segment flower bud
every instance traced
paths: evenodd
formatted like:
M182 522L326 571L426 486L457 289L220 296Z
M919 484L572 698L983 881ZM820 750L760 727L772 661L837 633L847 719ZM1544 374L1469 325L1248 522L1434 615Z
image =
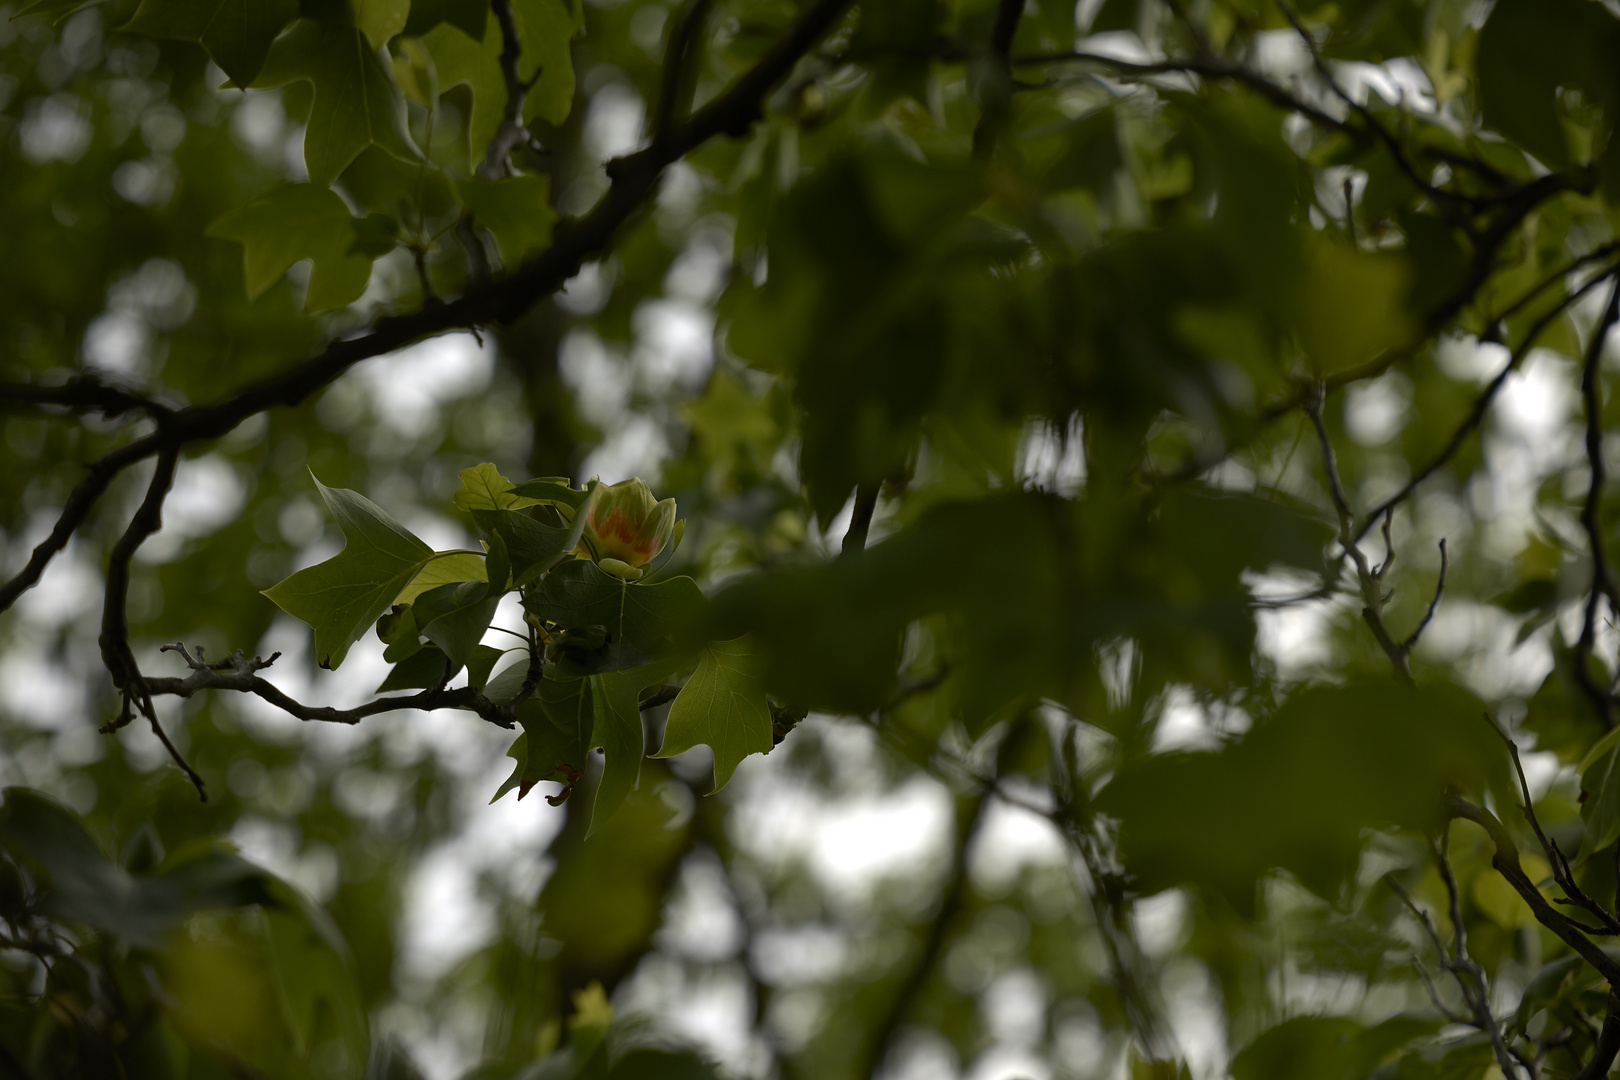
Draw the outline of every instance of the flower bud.
M637 477L599 490L589 507L586 526L591 548L597 556L599 564L612 560L632 569L639 569L652 560L670 539L675 523L676 504L674 498L656 501L646 483Z

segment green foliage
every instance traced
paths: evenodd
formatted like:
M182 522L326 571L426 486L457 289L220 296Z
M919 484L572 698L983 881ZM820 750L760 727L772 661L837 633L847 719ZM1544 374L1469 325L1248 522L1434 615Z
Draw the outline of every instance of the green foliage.
M1620 714L1613 429L1620 420L1605 312L1620 269L1619 16L1600 0L1090 0L712 0L35 0L0 19L0 454L0 773L0 1071L19 1076L396 1080L1001 1074L1011 1059L1050 1077L1550 1080L1608 1072L1619 974ZM708 1030L722 1065L672 1040L680 1025Z

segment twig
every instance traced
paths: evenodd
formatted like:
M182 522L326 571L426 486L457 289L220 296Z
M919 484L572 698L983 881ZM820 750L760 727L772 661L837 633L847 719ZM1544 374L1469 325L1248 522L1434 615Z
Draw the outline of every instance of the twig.
M1433 852L1448 896L1450 917L1453 928L1452 964L1454 975L1473 1011L1480 1028L1489 1038L1503 1075L1510 1080L1515 1077L1514 1059L1507 1048L1490 1005L1489 992L1483 971L1467 952L1466 930L1461 915L1459 888L1447 856L1444 831L1436 844Z
M763 113L765 97L843 14L853 0L814 0L765 56L714 99L675 127L667 141L607 163L612 184L586 216L557 225L552 246L505 278L476 285L454 301L424 307L414 313L380 318L369 333L330 342L318 356L209 405L192 406L175 411L162 430L108 454L90 466L91 475L74 490L51 536L38 547L24 570L0 587L0 611L6 610L22 592L36 583L48 562L63 548L117 472L164 449L220 437L251 416L276 407L296 406L359 363L440 333L513 320L540 299L556 291L588 259L605 248L620 227L650 199L664 169L704 142L722 135L743 136Z
M1603 1024L1592 1057L1571 1080L1599 1080L1608 1076L1611 1067L1620 1051L1620 993L1611 987L1607 1000L1607 1008Z
M491 0L491 6L502 34L502 45L499 62L507 97L501 120L478 169L479 175L486 179L500 179L511 172L510 155L517 147L528 144L530 136L523 122L524 103L528 92L541 75L539 69L527 80L523 79L518 68L522 50L522 43L510 0Z
M1407 638L1399 644L1401 651L1408 656L1432 620L1443 595L1447 568L1447 554L1445 538L1441 538L1438 543L1440 555L1440 565L1433 597L1422 619ZM1385 536L1388 541L1388 520L1386 516ZM1388 567L1387 561L1378 576L1382 577L1382 571Z
M1355 567L1363 601L1362 616L1378 643L1390 660L1398 677L1408 682L1412 680L1407 651L1391 637L1383 618L1384 596L1382 582L1359 547L1354 532L1355 515L1345 494L1340 477L1333 445L1323 417L1323 388L1318 384L1317 393L1306 402L1306 411L1318 435L1331 499L1338 516L1340 545Z
M248 659L238 649L226 663L211 664L193 658L177 643L162 650L179 652L193 670L188 677L147 677L144 681L147 692L153 696L172 695L187 699L204 690L224 690L251 693L301 720L353 725L368 717L400 709L427 711L451 708L473 711L483 719L504 728L511 728L515 722L510 706L498 705L469 687L428 689L409 696L379 698L347 710L303 704L291 698L273 684L258 676L257 672L270 666L280 654L274 654L268 660Z
M1538 922L1550 930L1597 970L1612 985L1620 985L1620 964L1583 934L1578 925L1551 905L1522 869L1516 844L1499 819L1487 809L1457 795L1448 800L1449 816L1472 821L1486 831L1495 849L1491 863L1529 906Z
M153 434L109 453L90 465L85 476L69 495L51 533L35 547L27 564L17 574L0 586L0 611L6 611L24 591L36 584L51 559L64 548L113 479L127 466L156 452L162 441Z
M0 383L0 405L27 406L64 409L73 414L97 412L109 418L115 418L130 412L144 412L160 422L174 412L170 407L143 396L107 383L94 373L77 375L58 386L41 386L24 383Z
M676 124L690 108L692 94L695 87L695 58L700 54L701 32L713 0L690 0L678 23L671 32L666 47L653 138L655 142L665 140Z
M974 128L972 139L972 152L976 160L986 160L993 149L997 132L1005 120L1012 84L1010 48L1025 6L1023 0L999 0L990 42L991 67L979 81L980 116Z
M1616 722L1613 694L1606 688L1598 687L1592 680L1589 664L1595 641L1599 604L1606 598L1614 610L1620 611L1620 598L1608 564L1600 506L1605 477L1600 365L1608 332L1620 317L1620 277L1616 277L1605 312L1594 328L1583 367L1581 390L1586 413L1585 447L1590 473L1588 489L1580 520L1587 535L1592 563L1592 583L1585 608L1581 634L1574 651L1576 679L1608 727L1613 728Z
M1453 458L1463 444L1481 425L1496 397L1508 379L1520 366L1547 327L1589 291L1606 279L1607 275L1599 275L1575 290L1533 324L1507 361L1476 399L1468 415L1458 427L1442 449L1398 490L1371 509L1358 527L1355 534L1359 541L1378 519L1402 503L1424 482Z

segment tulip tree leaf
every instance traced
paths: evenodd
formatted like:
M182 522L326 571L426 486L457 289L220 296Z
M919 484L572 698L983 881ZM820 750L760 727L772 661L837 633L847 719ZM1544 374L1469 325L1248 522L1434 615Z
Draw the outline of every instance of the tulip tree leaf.
M268 902L266 874L234 855L216 849L170 860L158 874L133 874L109 858L74 813L47 797L21 787L6 788L4 805L0 807L0 850L37 871L42 888L41 907L52 915L85 924L137 944L158 945L167 932L194 911Z
M441 585L486 580L486 562L484 558L470 552L437 553L426 563L400 594L392 600L392 604L412 604L425 592Z
M506 551L514 587L524 588L570 553L578 543L578 529L567 530L549 527L519 512L508 510L486 511L475 511L474 517L481 533L493 543L495 537L499 537Z
M1620 839L1620 748L1612 748L1600 753L1587 755L1593 760L1581 772L1581 785L1587 796L1580 807L1586 823L1579 861L1583 861L1594 853L1605 849Z
M565 680L543 679L530 697L517 707L516 714L523 731L507 754L518 762L512 774L493 797L497 799L516 787L522 800L536 783L554 779L570 787L572 783L564 769L583 774L595 724L589 683L585 680ZM514 670L521 671L527 666L521 664L502 672L497 681L504 679Z
M28 16L47 16L53 25L59 24L73 14L97 2L97 0L34 0L15 13L11 18L20 18Z
M598 674L589 678L593 723L590 742L604 750L604 766L593 809L589 835L597 831L621 806L638 784L641 763L645 753L645 736L640 715L639 690L663 675L649 675L646 669Z
M392 38L404 30L412 7L410 0L350 0L353 11L354 23L366 36L373 49L380 49Z
M295 262L308 258L313 264L304 309L314 312L344 307L364 293L374 258L355 250L356 221L341 198L326 186L299 183L283 186L210 224L207 234L242 244L244 275L247 297L254 300L276 283Z
M534 693L515 710L523 732L507 753L518 762L513 772L493 798L497 799L515 787L521 800L536 783L549 780L563 783L567 791L584 772L590 750L599 746L604 752L604 768L593 807L590 834L608 820L637 786L645 745L639 705L639 690L665 677L668 668L650 667L634 671L607 673L583 679L543 679Z
M464 203L477 222L495 237L503 263L509 268L517 266L524 258L542 251L550 245L555 214L549 203L549 178L542 175L521 175L497 180L475 178L460 182L458 189Z
M695 623L702 613L705 598L692 578L682 576L655 583L627 582L607 573L588 560L576 560L555 568L525 597L525 606L534 615L568 630L605 629L605 638L600 647L579 650L561 649L558 659L559 670L570 676L625 670L673 657L679 652L681 632Z
M752 753L768 753L773 746L772 727L769 704L747 639L711 642L703 651L697 667L672 704L659 757L672 757L700 743L707 744L714 752L714 790L720 789L728 782L738 763Z
M335 23L305 19L277 39L253 86L275 87L307 79L314 87L314 97L304 138L304 156L312 183L329 186L367 146L375 145L404 160L415 161L419 156L407 130L404 98L390 68L358 28Z
M381 685L377 687L376 693L413 689L426 689L439 686L446 681L446 657L440 649L434 646L425 646L396 663ZM454 675L454 669L450 669L450 675Z
M199 43L237 87L251 85L264 66L277 35L300 14L298 0L144 0L133 16L121 29L131 33Z
M520 75L526 79L537 77L524 98L523 120L541 119L556 126L568 118L575 88L570 42L583 23L578 5L564 0L517 0L511 5L522 43ZM507 93L499 59L504 39L493 13L488 10L482 40L460 28L460 22L443 22L422 37L433 58L442 90L464 83L472 90L473 104L467 130L469 161L478 160L498 129L506 104Z
M1366 829L1384 827L1435 828L1444 814L1437 793L1451 785L1464 792L1506 788L1500 741L1481 717L1484 708L1472 695L1445 685L1406 687L1388 680L1303 690L1289 698L1277 713L1217 753L1162 753L1121 772L1098 796L1097 807L1121 820L1120 844L1126 865L1149 893L1180 882L1195 881L1222 893L1241 910L1252 910L1257 881L1273 868L1285 868L1317 895L1332 898L1353 876Z
M421 36L443 23L459 28L474 40L482 41L486 26L486 18L490 7L486 0L412 0L408 19L403 32L406 36Z
M308 623L314 629L316 660L322 668L336 669L352 645L433 558L433 550L364 496L346 489L331 489L316 480L318 491L346 537L346 546L336 557L296 573L263 593L289 614Z
M339 930L324 910L279 880L273 880L269 888L274 901L263 908L272 971L297 1056L307 1058L320 1043L322 1065L329 1061L347 1068L329 1075L363 1076L370 1046L369 1022L352 956ZM335 1055L327 1047L342 1050Z
M493 618L500 596L489 596L486 584L482 580L441 585L424 593L413 607L422 634L439 647L456 667L467 665Z
M454 505L465 511L516 509L535 504L539 501L512 493L515 485L500 473L493 464L485 463L460 471L462 486L453 497Z

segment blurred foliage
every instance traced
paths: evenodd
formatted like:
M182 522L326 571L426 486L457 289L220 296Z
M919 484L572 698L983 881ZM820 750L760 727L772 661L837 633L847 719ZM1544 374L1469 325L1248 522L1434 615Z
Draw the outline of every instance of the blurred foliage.
M1467 1080L1606 1076L1620 1048L1620 641L1609 331L1620 312L1619 14L1594 0L109 0L0 5L0 518L7 581L0 594L0 1074L12 1077L299 1078L984 1077Z

